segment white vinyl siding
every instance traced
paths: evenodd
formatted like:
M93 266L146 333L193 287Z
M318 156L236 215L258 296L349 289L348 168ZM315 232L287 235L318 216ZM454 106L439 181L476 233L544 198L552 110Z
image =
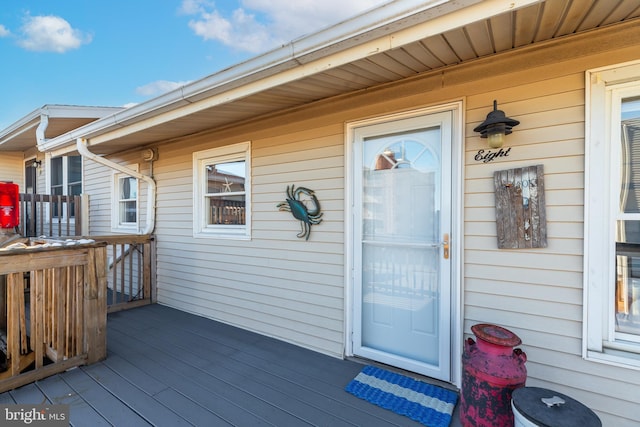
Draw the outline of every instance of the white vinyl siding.
M162 303L270 335L337 356L342 355L343 284L342 187L343 155L341 126L327 128L328 135L317 135L317 129L253 141L251 162L252 240L196 239L190 236L192 212L191 187L193 181L191 164L192 150L199 151L207 146L197 140L190 144L178 143L162 148L155 170L158 187L158 214L157 233L163 237L158 240L158 298ZM324 215L322 224L315 226L309 241L297 238L300 226L290 213L278 211L277 204L286 199L286 187L292 183L314 189L319 199Z
M20 189L20 192L24 192L24 166L23 153L19 152L0 152L0 182L12 182L19 185Z
M605 425L634 426L640 390L640 376L636 371L594 363L582 358L584 316L583 295L584 192L584 83L585 65L591 61L606 60L600 57L588 60L568 62L511 74L501 82L490 82L483 86L485 91L467 96L467 130L465 180L465 332L474 324L484 322L495 323L514 331L524 341L520 347L527 353L527 385L543 387L563 392L579 400L598 412ZM540 249L497 250L493 172L537 164L544 165L548 247ZM505 147L511 147L510 155L485 164L474 161L475 154L486 144L471 130L485 118L493 99L497 99L504 112L522 123L507 137Z
M137 193L138 223L136 227L124 229L115 228L115 206L117 202L114 190L114 170L86 159L83 161L85 194L89 194L89 230L92 235L108 235L115 232L119 234L124 232L134 234L145 227L147 192L146 184L142 181L138 181ZM150 168L149 163L138 163L140 156L132 154L122 157L113 157L109 159L142 174L149 174Z
M465 114L463 244L463 322L466 335L474 323L487 322L507 327L521 337L527 358L527 385L553 389L575 398L596 411L606 426L624 427L637 425L640 390L640 371L586 360L582 352L584 316L583 296L585 132L585 70L636 59L638 47L617 49L610 39L600 43L596 34L578 48L569 40L481 60L411 78L401 84L385 86L315 104L263 120L247 121L241 125L160 145L153 171L158 185L156 241L157 247L158 302L339 357L343 355L345 339L345 311L350 301L345 299L344 244L344 202L345 198L344 123L464 99ZM252 140L252 241L193 238L193 153L248 140ZM544 168L548 248L497 250L493 171L543 164ZM472 129L484 120L495 98L507 115L522 122L506 140L505 147L511 147L510 155L485 164L474 160L477 151L488 147ZM276 205L286 199L286 187L293 184L314 190L324 213L323 222L313 228L309 242L295 236L301 228L289 212L279 212ZM105 173L87 164L84 169L99 193L91 192L92 232L109 227L109 187L101 183ZM106 220L105 225L94 224L94 214ZM134 162L130 157L115 160ZM621 40L630 35L622 31Z

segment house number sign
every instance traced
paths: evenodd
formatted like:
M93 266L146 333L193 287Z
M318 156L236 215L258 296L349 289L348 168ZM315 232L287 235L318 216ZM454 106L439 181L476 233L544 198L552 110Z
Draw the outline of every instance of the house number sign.
M480 149L474 157L475 161L484 163L488 163L498 158L503 157L508 157L512 147L505 149L501 148L498 151Z
M544 174L542 165L525 167L494 172L496 217L498 248L503 249L532 248L547 247L546 213L544 191Z

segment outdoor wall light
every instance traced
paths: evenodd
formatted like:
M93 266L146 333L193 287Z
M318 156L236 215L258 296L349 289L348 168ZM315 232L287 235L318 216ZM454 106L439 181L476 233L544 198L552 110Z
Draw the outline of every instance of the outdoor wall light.
M512 133L512 127L519 125L520 121L507 117L503 111L497 109L497 101L494 99L493 106L493 110L487 115L486 120L475 128L474 131L481 133L481 138L487 138L489 146L492 148L499 148L504 145L504 136Z
M40 160L35 160L32 164L31 166L34 168L38 169L42 165L42 161Z

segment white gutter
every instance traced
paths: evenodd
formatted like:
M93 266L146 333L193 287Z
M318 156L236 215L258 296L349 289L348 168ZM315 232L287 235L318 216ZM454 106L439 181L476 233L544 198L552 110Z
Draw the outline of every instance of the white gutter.
M83 138L77 138L76 143L77 151L84 157L88 158L90 160L103 165L109 168L113 169L147 183L147 209L145 229L140 232L140 234L145 235L151 234L155 227L156 197L156 184L153 178L145 175L95 154L88 150L87 140Z

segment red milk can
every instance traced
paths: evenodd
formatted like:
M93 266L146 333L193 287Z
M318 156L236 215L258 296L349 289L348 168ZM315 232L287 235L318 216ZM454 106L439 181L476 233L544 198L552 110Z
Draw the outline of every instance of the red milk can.
M460 417L462 425L466 427L510 427L514 425L514 418L511 406L512 393L514 389L525 386L527 374L525 364L527 355L521 350L512 348L522 343L520 338L510 331L497 325L485 324L476 324L471 329L477 339L477 343L471 338L467 339L462 357L462 379Z

